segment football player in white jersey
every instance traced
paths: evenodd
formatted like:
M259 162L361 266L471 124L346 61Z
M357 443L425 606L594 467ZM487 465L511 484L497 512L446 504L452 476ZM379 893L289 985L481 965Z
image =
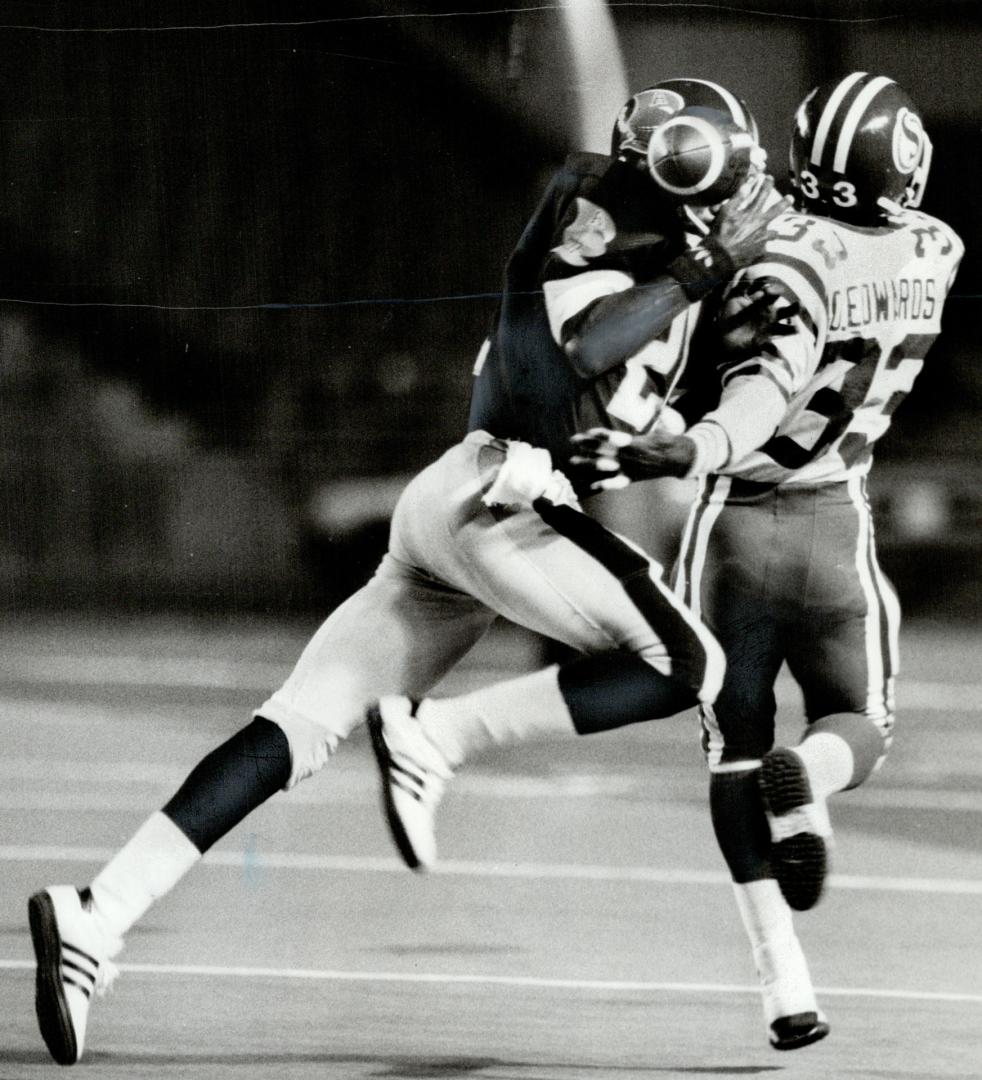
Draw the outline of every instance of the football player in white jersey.
M379 694L424 694L474 645L499 614L587 654L498 687L476 723L491 742L539 732L571 737L675 713L715 697L725 667L722 651L708 630L678 601L655 561L581 511L571 482L563 474L578 425L597 423L642 432L658 422L666 390L685 362L689 310L758 258L776 208L769 204L770 178L759 176L717 215L712 230L693 245L673 203L666 203L648 172L646 153L650 130L689 107L712 108L753 149L752 119L742 102L716 83L670 79L632 97L617 120L611 155L573 154L556 174L509 260L500 309L475 381L468 435L410 482L394 513L388 552L373 579L326 619L286 681L256 712L251 722L204 758L163 808L150 816L84 890L63 884L38 891L28 903L36 959L36 1008L42 1036L56 1061L71 1065L81 1058L91 997L105 987L127 930L223 836L263 801L318 771ZM544 283L567 282L571 274L595 283L571 306L566 288L560 337L554 339ZM381 742L399 760L397 721L417 727L404 698ZM428 791L439 789L441 760L434 749ZM410 850L419 863L433 858L425 844ZM473 732L462 722L452 733L463 740ZM650 345L641 363L625 364Z
M899 614L896 594L878 566L866 484L874 444L888 428L894 411L910 389L941 326L942 310L964 249L947 224L918 210L931 159L931 143L908 95L891 78L856 72L814 89L797 110L791 143L791 169L798 207L780 218L762 261L738 276L724 311L719 404L681 436L629 436L596 430L578 441L605 488L660 475L701 476L700 492L684 531L675 588L711 626L727 653L727 675L715 703L701 707L715 831L731 875L764 990L767 1015L807 1006L813 999L789 909L807 910L818 901L826 877L831 830L825 800L864 781L880 765L892 739ZM775 748L775 677L785 661L802 690L808 726L798 746ZM726 334L726 313L754 307L762 317Z

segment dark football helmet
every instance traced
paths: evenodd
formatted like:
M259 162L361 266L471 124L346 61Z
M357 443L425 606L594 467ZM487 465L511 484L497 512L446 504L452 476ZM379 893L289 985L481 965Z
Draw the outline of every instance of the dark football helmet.
M906 93L890 78L860 71L815 87L798 108L791 140L790 157L791 178L802 206L854 224L875 224L904 207L917 207L921 201L931 162L932 144L925 131L920 114Z
M647 148L652 131L687 107L696 106L715 110L724 114L740 129L748 132L758 141L757 125L745 102L717 83L697 79L676 78L662 81L633 95L619 111L612 134L611 156L645 169Z

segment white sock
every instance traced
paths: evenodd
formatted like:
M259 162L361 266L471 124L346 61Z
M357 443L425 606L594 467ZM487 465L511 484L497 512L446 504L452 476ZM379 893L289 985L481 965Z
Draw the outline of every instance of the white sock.
M808 736L793 749L805 764L813 794L816 799L826 800L829 795L843 790L851 783L854 772L854 755L848 742L840 736L831 732L818 732Z
M180 829L163 813L158 811L148 818L123 848L116 854L91 883L92 908L97 924L109 938L120 938L148 910L152 903L167 893L201 857L201 853Z
M572 719L558 684L558 666L554 665L536 672L499 683L465 695L441 699L424 699L416 713L424 732L454 768L473 754L490 747L555 735L569 736L577 734Z
M765 1018L768 1024L781 1017L818 1010L806 959L794 930L792 913L774 879L767 879L743 884L732 884L739 912L752 947L753 958L761 985Z

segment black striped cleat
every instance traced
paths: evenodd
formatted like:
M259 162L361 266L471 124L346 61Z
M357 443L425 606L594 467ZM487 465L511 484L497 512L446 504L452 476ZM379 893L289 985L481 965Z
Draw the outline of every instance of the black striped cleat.
M793 910L802 911L812 908L821 898L828 870L828 851L831 834L824 805L819 805L814 799L804 763L792 749L778 747L764 756L760 770L759 785L770 830L772 843L770 856L773 873L788 904Z
M110 962L105 940L94 923L93 916L83 904L79 891L74 886L54 886L33 894L28 903L29 925L37 963L35 1005L41 1035L53 1059L61 1065L73 1065L82 1058L89 1009L93 994L103 994L118 973L116 967Z
M384 697L367 709L366 720L380 777L383 807L391 836L406 865L419 872L429 869L436 862L435 812L452 771L446 759L424 733L415 715L415 706L407 697Z

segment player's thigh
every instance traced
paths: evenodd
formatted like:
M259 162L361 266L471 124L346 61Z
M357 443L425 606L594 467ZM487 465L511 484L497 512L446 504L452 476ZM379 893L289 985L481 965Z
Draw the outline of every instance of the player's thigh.
M702 669L707 651L719 649L702 623L679 601L664 580L661 566L635 545L574 507L538 504L536 509L498 515L479 560L483 598L515 622L588 653L616 649L632 651L657 665L663 659L677 672L693 658Z
M793 635L789 635L788 662L793 674L803 689L807 716L812 720L835 712L861 712L880 720L893 713L894 682L899 663L898 648L900 609L894 588L879 568L868 507L859 499L855 506L833 505L822 512L820 542L815 544L808 592L803 595Z
M468 440L451 450L413 481L402 497L393 518L392 551L517 624L582 651L593 652L624 648L651 658L703 654L713 645L711 637L674 596L662 580L661 568L645 554L572 506L512 509L486 507L482 500L505 456L500 444Z
M284 684L259 711L274 720L290 715L315 724L337 738L343 738L362 720L367 704L381 695L400 692L418 698L440 680L486 631L495 615L477 600L432 581L387 555L373 578L330 615L313 636Z
M792 674L802 688L806 715L810 722L831 714L850 712L864 714L887 726L891 724L895 706L895 649L890 640L894 634L885 609L872 606L864 614L838 619L809 619L793 638L788 653L788 663Z
M776 709L774 683L784 659L785 630L779 611L774 608L768 593L770 563L767 554L772 548L772 525L768 515L752 508L705 504L692 508L674 574L676 589L714 633L726 656L726 673L713 707L702 710L704 746L712 766L759 757L773 745Z

